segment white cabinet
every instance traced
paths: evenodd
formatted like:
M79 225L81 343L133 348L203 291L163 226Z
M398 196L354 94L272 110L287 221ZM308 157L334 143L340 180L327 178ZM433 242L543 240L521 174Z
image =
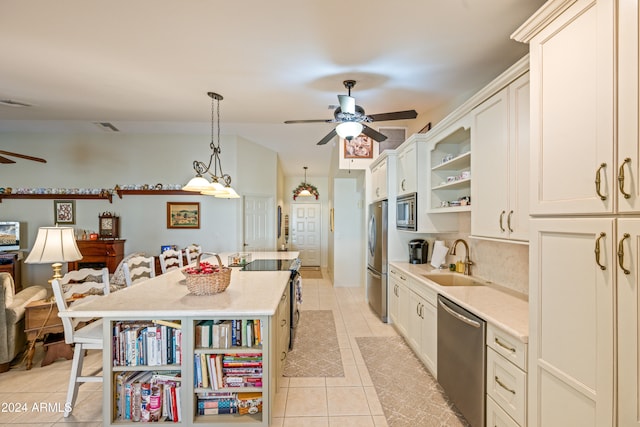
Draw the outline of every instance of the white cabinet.
M487 369L486 373L487 407L487 425L501 425L491 423L500 420L502 425L526 426L527 391L526 354L527 348L526 344L491 324L487 324Z
M615 218L579 218L531 219L529 315L530 338L529 393L530 399L529 426L546 426L565 425L602 427L613 425L614 416L615 330Z
M417 192L417 173L418 167L417 146L417 142L413 141L407 145L403 145L397 152L397 195L399 196Z
M474 236L503 239L528 241L529 201L529 190L529 74L525 73L509 85L477 107L472 113L471 140L471 149L474 154L471 163L474 178L471 184L471 198L474 203L471 218L471 231Z
M390 271L390 306L389 311L392 322L400 334L404 336L412 349L430 371L434 377L437 377L437 316L436 305L437 293L429 288L416 282L401 270L391 266Z
M522 41L530 41L531 96L531 214L563 214L612 213L615 207L617 166L614 162L615 144L615 95L615 23L614 16L616 0L579 0L574 2L560 1L548 1L543 8L544 13L536 15L521 33L533 32L534 37L524 33ZM638 168L636 157L633 167Z
M275 378L278 383L281 380L289 349L290 335L290 312L291 308L290 303L290 293L288 287L283 293L274 318L276 325L275 350L276 362L275 360L276 374ZM279 387L279 383L275 385Z
M617 319L618 331L618 373L618 421L620 426L640 426L640 420L638 416L640 412L640 379L639 361L640 335L640 323L639 306L640 296L639 289L640 243L640 217L631 219L618 219L617 241L618 245L617 289L617 299L618 315Z
M386 199L388 195L388 162L387 158L384 158L378 162L372 165L371 169L372 183L370 197L372 201Z
M639 213L638 165L639 33L638 1L587 0L569 1L554 0L548 2L514 34L514 38L530 43L531 67L531 213L547 218L532 220L530 255L530 400L529 423L533 426L560 425L624 426L637 425L640 411L638 365L638 247L637 217L617 214Z

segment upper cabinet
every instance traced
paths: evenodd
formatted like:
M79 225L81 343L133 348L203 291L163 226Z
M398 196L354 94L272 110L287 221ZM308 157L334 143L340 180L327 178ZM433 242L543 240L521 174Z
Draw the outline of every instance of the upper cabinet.
M399 196L417 192L417 164L418 160L417 153L417 143L413 141L397 150L397 195Z
M369 199L372 201L387 199L388 198L389 178L389 155L386 152L370 165L371 175L371 183L369 195Z
M620 152L620 158L616 159L615 118L615 6L613 1L592 1L580 0L576 2L568 1L550 1L543 6L543 13L538 14L514 35L518 40L530 43L531 93L531 161L530 210L532 215L613 213L616 209L616 200L625 199L618 191L618 177L624 177L624 191L635 199L620 204L626 209L637 210L638 178L637 134L632 142L634 149L628 153ZM633 82L635 102L633 106L636 124L633 132L637 132L638 113L637 108L637 32L634 40L624 41L630 45L636 44ZM624 164L625 157L630 157L630 163ZM540 22L546 15L549 22ZM544 11L554 9L547 16ZM629 115L621 110L621 117ZM626 57L621 51L620 58Z
M474 175L471 187L473 206L471 229L473 236L503 239L529 241L529 211L528 207L529 189L529 74L527 72L472 111L471 142L473 156L471 164Z

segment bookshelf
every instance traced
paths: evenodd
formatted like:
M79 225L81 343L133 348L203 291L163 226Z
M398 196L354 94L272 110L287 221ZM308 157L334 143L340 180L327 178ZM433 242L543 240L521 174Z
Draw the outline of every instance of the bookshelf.
M275 323L271 321L271 316L235 316L213 317L194 316L166 319L149 319L137 317L105 321L105 338L114 344L104 351L104 366L111 367L105 373L104 410L104 425L132 425L149 420L179 426L270 426L270 401L272 394L270 340ZM213 325L228 325L229 341L212 339ZM209 326L207 342L203 341L203 328L205 324ZM249 324L251 328L250 341L242 340L241 336L246 337ZM226 413L213 414L221 410ZM215 367L215 374L210 370Z

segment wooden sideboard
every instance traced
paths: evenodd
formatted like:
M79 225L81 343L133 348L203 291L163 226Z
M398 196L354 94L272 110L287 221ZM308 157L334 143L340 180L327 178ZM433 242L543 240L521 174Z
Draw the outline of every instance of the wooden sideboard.
M10 252L6 252L4 253L0 253L0 272L6 272L12 275L14 281L15 289L15 293L19 293L22 289L21 274L21 268L22 260L18 253Z
M110 273L114 273L117 267L124 257L124 248L125 240L119 239L100 239L96 240L77 240L77 244L80 251L83 256L81 260L74 262L68 262L68 270L77 270L84 267L97 268L101 266L106 266Z

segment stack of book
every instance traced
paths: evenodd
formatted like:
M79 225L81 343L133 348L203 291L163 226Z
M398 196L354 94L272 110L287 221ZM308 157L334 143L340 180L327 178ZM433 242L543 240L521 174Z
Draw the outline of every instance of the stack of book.
M197 388L209 388L213 390L218 390L230 387L262 387L262 354L258 353L234 354L207 354L202 353L194 355L194 386Z
M147 422L152 421L181 421L181 380L179 371L165 371L161 372L145 371L126 371L115 374L115 416L117 421Z
M258 346L262 345L262 332L263 325L259 319L239 319L222 321L206 320L200 321L195 327L195 342L197 347L202 348L230 348L235 346L250 347Z
M198 415L240 414L255 414L262 411L262 394L258 392L245 393L225 392L203 392L197 394L197 405Z
M180 323L157 320L158 321L125 321L115 322L113 326L113 351L114 357L113 362L114 366L155 366L171 364L180 364L182 360L182 332Z

